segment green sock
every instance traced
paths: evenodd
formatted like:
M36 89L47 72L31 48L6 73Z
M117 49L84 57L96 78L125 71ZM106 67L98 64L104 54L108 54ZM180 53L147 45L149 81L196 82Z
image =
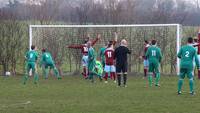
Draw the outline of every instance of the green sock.
M39 77L37 73L35 73L34 76L34 82L36 85L39 79Z
M48 78L49 73L49 69L47 67L45 70L45 78Z
M159 85L160 75L160 73L157 73L156 76L156 85Z
M44 78L48 78L48 72L49 72L48 68L43 68L42 71L43 69L43 74Z
M194 82L192 77L189 81L190 92L193 92L194 90Z
M178 92L180 92L183 84L183 79L179 79L178 84Z
M28 79L28 75L26 73L23 77L23 84L26 84L26 82Z
M54 70L54 74L56 77L56 78L60 79L61 78L57 69L57 68L52 69Z
M151 88L152 84L152 74L149 74L148 77L149 85Z

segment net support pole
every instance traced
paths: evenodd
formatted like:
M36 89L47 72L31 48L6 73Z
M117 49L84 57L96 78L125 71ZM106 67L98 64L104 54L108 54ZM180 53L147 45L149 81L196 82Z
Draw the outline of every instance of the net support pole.
M175 54L177 55L180 49L181 43L181 30L182 32L180 24L177 24L177 28L176 32L177 30L176 35L176 39L177 37L176 44L177 47L176 48L177 53ZM179 75L180 69L180 60L177 56L177 75Z
M32 40L32 27L33 26L29 25L29 50L31 50Z

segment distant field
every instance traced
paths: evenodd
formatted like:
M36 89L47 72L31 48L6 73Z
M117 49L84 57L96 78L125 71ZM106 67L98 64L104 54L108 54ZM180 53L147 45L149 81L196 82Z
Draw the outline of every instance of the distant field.
M79 76L65 76L62 80L58 80L51 78L47 80L41 79L40 80L38 85L34 85L32 79L28 81L28 85L22 85L21 77L10 77L8 78L0 77L0 113L200 113L200 81L195 80L196 86L196 95L194 96L189 95L188 80L186 79L184 83L184 87L183 94L179 96L176 94L177 84L177 77L161 77L161 87L156 87L148 88L144 87L145 83L142 77L128 77L128 88L118 87L117 88L116 84L110 81L108 84L102 83L97 80L93 84L86 80L81 79Z

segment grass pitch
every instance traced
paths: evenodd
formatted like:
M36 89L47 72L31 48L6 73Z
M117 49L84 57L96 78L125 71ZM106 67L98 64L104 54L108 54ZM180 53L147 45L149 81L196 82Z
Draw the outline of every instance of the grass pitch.
M161 87L153 87L149 88L145 87L145 83L142 77L136 77L128 76L128 88L119 87L111 81L107 84L100 82L97 78L95 83L91 83L87 80L85 80L78 76L66 76L61 80L57 80L52 77L47 80L41 78L38 85L33 84L33 79L28 81L27 85L23 85L21 77L0 77L0 113L200 113L200 81L196 79L195 84L196 88L195 89L197 94L193 96L189 95L188 79L185 79L184 84L182 95L177 96L177 77L161 77Z

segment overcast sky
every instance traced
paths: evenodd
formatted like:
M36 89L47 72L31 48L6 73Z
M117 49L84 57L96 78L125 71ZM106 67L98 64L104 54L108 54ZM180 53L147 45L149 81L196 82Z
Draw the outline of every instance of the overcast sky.
M4 6L9 3L7 2L10 0L0 0L0 7ZM31 0L18 0L18 1L23 2L27 1L25 2L29 1L33 1ZM195 0L184 0L186 1L190 1L191 2ZM15 0L13 0L13 1L14 1ZM38 0L39 1L41 0ZM36 1L36 0L35 0L35 1ZM200 1L200 0L199 0L199 1Z

